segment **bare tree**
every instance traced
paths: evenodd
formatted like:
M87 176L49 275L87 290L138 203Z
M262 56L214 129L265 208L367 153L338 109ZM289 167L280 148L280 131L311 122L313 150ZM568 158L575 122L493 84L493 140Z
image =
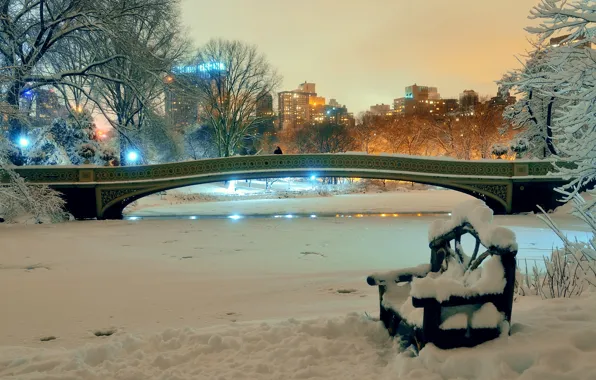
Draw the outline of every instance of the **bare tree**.
M198 50L196 61L200 78L189 83L189 87L195 88L199 98L200 110L200 116L213 130L218 151L219 157L227 157L233 155L241 144L244 138L253 134L256 125L263 119L255 114L257 103L261 97L273 91L280 82L281 78L272 67L263 54L258 52L256 46L248 45L238 41L219 40L212 40Z
M379 140L380 131L384 130L389 122L386 117L365 112L365 113L360 114L353 130L355 136L361 144L361 148L364 152L369 153L378 145L376 140Z
M403 117L394 117L381 132L385 144L385 151L391 153L400 153L412 155L419 155L423 154L428 150L426 147L431 138L429 135L429 121L423 118L416 116L407 116Z
M57 71L51 70L53 62L59 61L64 55L65 45L94 47L89 45L89 41L95 41L104 38L117 38L112 28L122 19L128 17L144 18L146 11L162 2L158 0L129 0L117 6L108 0L0 0L0 70L5 80L1 85L5 102L18 109L22 95L38 87L67 85L72 88L77 88L89 97L88 91L71 79L83 76L94 77L105 81L122 82L122 79L114 78L97 70L101 67L114 61L125 59L124 55L115 53L90 50L79 57L86 58L73 68ZM23 132L23 124L19 118L11 117L9 121L9 137L13 144ZM17 158L15 163L19 164L21 160Z
M154 131L164 124L156 121L156 114L163 104L164 96L164 80L171 69L188 51L189 41L181 37L179 14L176 0L159 1L146 10L142 18L133 16L122 17L111 27L117 37L99 41L96 49L103 51L103 55L123 55L131 58L129 59L112 61L98 69L108 77L119 79L115 81L102 81L97 89L98 96L108 116L108 120L118 133L120 144L120 161L125 164L125 153L128 146L141 150L142 135L146 138L153 134L143 134L142 130L145 124L152 123L151 127ZM125 7L128 0L115 0L114 7Z
M292 151L299 153L339 153L348 151L352 149L356 146L356 140L347 126L329 122L324 123L309 125L299 128L285 135L288 143Z

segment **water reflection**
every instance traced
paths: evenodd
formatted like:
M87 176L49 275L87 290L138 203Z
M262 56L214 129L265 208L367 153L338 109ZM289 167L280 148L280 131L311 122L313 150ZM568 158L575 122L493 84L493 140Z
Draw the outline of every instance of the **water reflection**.
M444 217L452 214L445 212L432 212L424 213L417 212L415 213L337 213L332 214L328 213L309 214L270 214L248 215L235 214L229 215L194 215L190 216L186 215L170 215L148 216L125 216L123 219L133 221L151 219L149 220L162 219L188 219L192 220L207 219L229 219L233 220L248 219L266 219L270 218L277 219L291 219L308 218L312 219L321 218L384 218L417 217Z

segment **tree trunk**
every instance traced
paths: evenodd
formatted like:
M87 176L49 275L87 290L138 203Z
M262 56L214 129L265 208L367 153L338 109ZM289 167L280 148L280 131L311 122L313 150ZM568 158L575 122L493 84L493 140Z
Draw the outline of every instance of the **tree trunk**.
M552 138L552 129L551 125L552 121L552 110L555 98L553 97L552 96L548 104L546 133L547 134L546 141L546 145L548 149L548 150L552 155L556 155L556 150L553 143Z

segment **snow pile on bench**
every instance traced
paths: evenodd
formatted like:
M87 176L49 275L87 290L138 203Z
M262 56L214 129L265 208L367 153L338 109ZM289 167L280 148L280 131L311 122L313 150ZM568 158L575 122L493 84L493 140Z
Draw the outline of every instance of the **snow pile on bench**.
M440 327L441 330L466 329L470 328L474 329L485 328L498 328L504 320L504 314L498 311L498 310L494 304L489 302L482 305L467 305L443 308L441 318L443 321Z
M494 328L499 326L503 322L504 318L503 313L499 312L495 305L489 302L484 304L481 308L472 315L470 326L475 329L480 328Z
M473 271L464 274L464 267L453 258L449 258L448 268L445 272L431 276L431 275L421 278L416 278L412 281L411 296L417 298L434 298L440 302L446 301L452 296L470 297L474 296L492 294L499 294L503 292L506 284L503 267L500 256L494 255L485 261L483 266Z
M431 264L421 264L414 267L407 268L391 271L386 272L374 273L368 277L374 279L376 285L381 285L390 284L396 281L400 276L411 275L415 277L421 277L425 275L430 272L431 268Z
M448 233L452 230L467 223L473 226L479 237L482 243L486 247L497 247L502 249L517 250L517 244L514 232L506 228L492 224L493 218L493 212L482 200L474 199L462 203L455 207L449 220L437 220L432 223L429 230L428 240L431 242Z
M416 308L413 306L412 297L408 297L405 303L403 303L399 309L399 315L409 324L421 328L423 327L423 323L424 309L422 308Z

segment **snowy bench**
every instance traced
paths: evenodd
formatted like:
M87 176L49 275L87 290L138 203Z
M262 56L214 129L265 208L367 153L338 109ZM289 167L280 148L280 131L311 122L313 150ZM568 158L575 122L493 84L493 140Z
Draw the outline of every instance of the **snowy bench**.
M515 280L517 245L514 233L509 229L492 224L493 211L481 201L473 200L461 204L454 210L450 219L445 221L437 220L430 227L429 238L431 253L431 262L417 267L370 275L367 279L368 285L379 287L380 319L392 336L399 335L405 345L415 344L419 349L427 343L432 343L440 348L471 347L508 333L511 319ZM469 234L476 240L472 257L466 255L462 247L462 236ZM480 254L481 246L486 249Z

